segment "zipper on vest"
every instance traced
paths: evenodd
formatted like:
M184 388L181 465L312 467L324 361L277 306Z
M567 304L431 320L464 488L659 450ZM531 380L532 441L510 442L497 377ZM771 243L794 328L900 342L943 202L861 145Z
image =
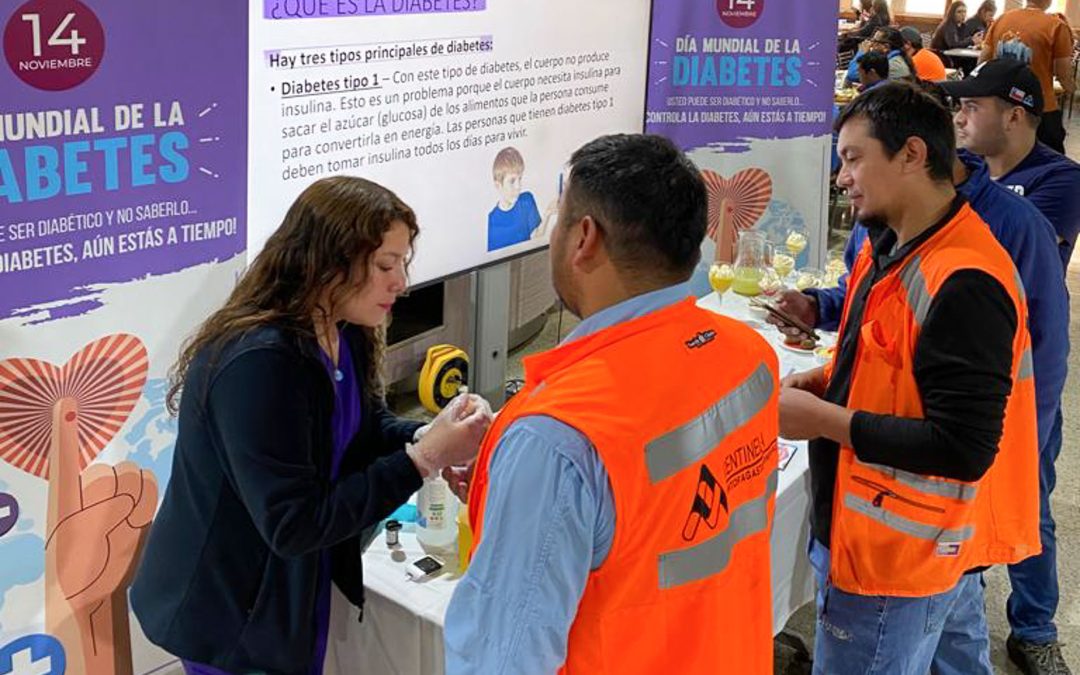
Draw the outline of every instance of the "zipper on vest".
M888 497L915 507L938 513L945 513L945 509L907 498L895 492L886 486L871 480L852 474L851 479L855 482L878 492L872 500L873 507L882 508L884 499Z

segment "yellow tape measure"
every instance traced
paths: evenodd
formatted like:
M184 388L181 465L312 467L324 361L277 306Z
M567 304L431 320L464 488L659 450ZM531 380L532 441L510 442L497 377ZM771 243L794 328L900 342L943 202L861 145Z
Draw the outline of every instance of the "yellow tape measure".
M451 344L434 345L429 348L419 376L418 393L421 404L432 413L437 413L456 396L460 387L467 384L468 380L469 359L465 351Z

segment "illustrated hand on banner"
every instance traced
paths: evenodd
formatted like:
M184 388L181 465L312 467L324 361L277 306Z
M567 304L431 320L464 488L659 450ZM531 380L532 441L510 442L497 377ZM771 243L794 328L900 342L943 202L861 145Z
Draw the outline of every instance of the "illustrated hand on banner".
M708 192L708 236L717 243L716 261L732 263L735 257L735 246L739 232L753 228L766 210L772 197L772 178L767 172L759 168L741 170L728 179L711 170L701 171Z
M11 359L0 362L0 458L20 469L49 481L46 548L46 629L65 645L68 673L92 675L130 675L132 669L126 592L135 568L140 546L157 506L157 484L152 474L127 461L113 466L91 463L121 428L140 397L147 373L147 353L141 342L131 335L113 335L94 341L75 354L62 368L36 359Z

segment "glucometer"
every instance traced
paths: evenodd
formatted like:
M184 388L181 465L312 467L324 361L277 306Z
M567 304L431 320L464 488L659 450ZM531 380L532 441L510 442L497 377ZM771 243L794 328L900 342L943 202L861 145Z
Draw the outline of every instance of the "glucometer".
M438 558L428 555L412 562L406 568L406 576L413 581L421 581L432 576L444 567L444 563Z

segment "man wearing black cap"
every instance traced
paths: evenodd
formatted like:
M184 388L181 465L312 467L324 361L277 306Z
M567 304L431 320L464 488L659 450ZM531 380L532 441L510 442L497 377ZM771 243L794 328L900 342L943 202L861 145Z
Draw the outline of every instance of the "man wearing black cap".
M1039 81L1030 67L1013 59L1005 58L981 63L966 80L958 82L946 82L941 85L949 95L961 103L955 118L958 147L985 158L992 178L1032 201L1053 225L1057 234L1063 269L1067 267L1080 230L1080 165L1039 142L1036 134L1044 108L1044 99Z
M1060 153L1065 153L1064 142L1066 134L1061 111L1053 89L1055 78L1061 83L1066 99L1073 97L1075 89L1072 61L1073 41L1070 25L1045 11L1051 6L1051 0L1027 0L1026 7L1009 10L993 22L983 42L983 49L979 58L980 62L1003 57L1017 58L1028 64L1040 83L1043 100L1043 112L1038 130L1038 139Z
M1036 133L1043 108L1041 85L1029 66L1012 59L999 59L981 64L966 81L943 83L944 89L960 103L954 118L958 146L985 159L990 175L1003 185L1028 198L1054 226L1062 264L1067 266L1080 228L1080 165L1037 141ZM1006 606L1012 632L1007 642L1009 656L1025 674L1046 673L1066 674L1070 672L1061 654L1054 619L1059 598L1057 574L1055 526L1048 501L1056 480L1054 463L1062 447L1060 396L1048 433L1040 423L1040 537L1043 553L1008 568L1013 591ZM1064 325L1051 327L1054 331L1068 326L1068 313L1055 318ZM1048 401L1039 400L1040 422L1044 419L1043 411Z

